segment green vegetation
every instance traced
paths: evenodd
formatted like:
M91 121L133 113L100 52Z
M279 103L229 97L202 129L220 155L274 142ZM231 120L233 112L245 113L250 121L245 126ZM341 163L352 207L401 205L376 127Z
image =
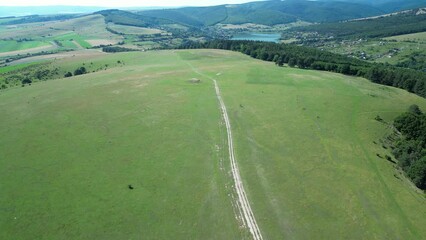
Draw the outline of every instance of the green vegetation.
M418 32L420 33L407 34L395 36L389 37L384 39L392 40L403 41L410 41L421 42L425 42L426 40L426 32Z
M410 69L398 68L381 64L375 64L316 49L307 47L263 42L245 41L217 40L203 43L191 42L186 42L182 44L181 48L208 48L238 51L256 58L267 61L273 61L279 66L287 64L291 67L297 67L303 69L311 69L341 73L347 75L359 76L364 77L376 83L401 88L426 98L426 73L421 71L415 71Z
M394 121L394 125L397 130L402 133L401 137L395 137L393 144L393 152L398 161L399 166L405 171L410 179L414 182L416 186L426 191L426 114L422 113L422 112L417 105L412 105L409 110L409 111L397 117Z
M323 38L329 38L331 37L339 39L346 39L350 38L354 39L365 38L371 38L386 37L404 34L422 32L426 31L426 14L417 14L417 9L406 12L390 16L361 20L357 20L344 22L326 23L295 28L290 31L299 35L302 33L311 33L313 32L318 34ZM294 34L289 36L294 37Z
M250 202L264 238L327 239L419 239L426 234L424 194L417 192L389 162L375 155L387 156L392 151L372 142L391 130L386 125L373 119L379 114L383 121L390 122L412 103L426 109L426 100L403 90L375 84L364 79L333 73L291 68L280 68L271 63L257 60L235 52L216 50L176 50L109 54L95 57L77 56L55 61L52 67L59 69L60 77L82 66L95 69L110 64L107 70L53 81L33 82L31 87L13 88L0 92L0 124L5 127L0 129L0 173L2 177L0 201L0 239L47 238L51 239L72 238L84 239L105 238L128 239L143 237L149 239L244 239L250 237L235 219L225 133L212 82L206 76L217 79L231 120L237 159ZM187 81L193 78L201 79L196 85Z
M137 13L140 15L153 18L164 19L181 24L194 27L211 26L220 23L228 23L232 24L251 23L269 25L284 24L301 20L311 22L323 22L336 21L376 15L383 13L376 8L370 6L352 3L334 2L294 0L286 1L261 1L229 6L225 5L208 7L197 7L173 9L142 11Z
M147 35L160 34L164 33L164 32L158 29L148 28L138 27L122 25L113 24L109 24L108 27L109 28L114 31L120 34L137 35Z
M73 75L80 75L92 72L96 72L114 67L123 66L125 62L121 61L114 61L107 60L103 61L99 61L96 63L86 63L66 65L66 64L57 65L51 62L32 63L3 67L0 68L0 85L4 89L12 87L21 86L22 82L27 79L31 81L31 83L35 83L44 81L66 77L70 77Z
M114 46L112 47L103 47L102 50L104 52L114 53L119 52L125 52L136 51L138 50L127 48Z
M0 40L0 53L2 52L6 52L22 50L27 49L34 48L42 46L46 46L50 44L45 42L39 41L23 41L7 40L9 41L4 40Z
M82 47L85 48L90 48L91 46L86 40L85 38L74 32L70 32L72 33L62 34L64 35L55 36L53 39L62 43L67 42L65 46L69 46L70 48L70 42L74 42L74 41ZM74 45L75 47L75 44Z

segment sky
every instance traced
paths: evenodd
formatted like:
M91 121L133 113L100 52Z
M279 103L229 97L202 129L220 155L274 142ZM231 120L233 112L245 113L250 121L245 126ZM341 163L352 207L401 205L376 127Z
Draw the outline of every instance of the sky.
M18 0L8 1L0 0L0 6L45 6L54 5L87 6L115 7L135 7L164 6L207 6L225 4L235 4L239 3L250 2L250 0L200 0L196 1L192 0L158 0L154 1L132 0L70 0Z

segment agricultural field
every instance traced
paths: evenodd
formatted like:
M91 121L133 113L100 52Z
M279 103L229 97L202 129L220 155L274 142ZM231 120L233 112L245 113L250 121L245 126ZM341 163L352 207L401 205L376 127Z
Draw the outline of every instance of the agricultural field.
M91 46L85 39L85 38L80 35L79 35L74 32L72 32L65 34L56 36L51 39L54 40L58 41L62 44L63 43L66 47L67 45L72 48L73 47L69 46L70 43L74 45L74 47L76 46L82 48L90 48Z
M123 34L134 35L146 35L161 34L165 33L165 32L159 29L149 28L139 27L122 25L110 23L109 22L108 27L111 29L118 32Z
M264 239L420 239L426 235L426 202L424 194L418 190L388 161L377 156L391 153L380 142L391 130L388 123L414 103L426 110L426 100L403 90L374 84L364 79L332 73L280 67L233 52L217 50L180 50L121 53L87 56L78 54L49 63L61 73L85 66L95 72L68 78L37 82L25 87L17 86L0 91L0 124L7 127L0 129L0 188L4 194L0 194L0 239L46 238L51 239L163 239L243 239L251 237L238 218L228 153L226 131L212 79L217 80L232 126L235 154L247 195ZM384 122L375 121L378 114Z
M30 23L11 25L0 25L0 57L7 57L12 56L39 53L43 51L60 51L75 50L94 47L102 45L116 44L123 39L123 37L107 31L104 16L93 14L91 15L83 16L76 18L65 20L51 21L36 23Z
M48 43L39 41L23 41L19 42L15 41L11 40L13 41L0 41L0 53L14 51L22 50L39 47L49 45Z

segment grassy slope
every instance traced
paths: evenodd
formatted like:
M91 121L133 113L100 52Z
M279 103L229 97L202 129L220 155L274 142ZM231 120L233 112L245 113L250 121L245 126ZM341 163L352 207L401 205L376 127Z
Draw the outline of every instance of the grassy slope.
M190 72L181 70L184 66L168 53L146 55L139 54L110 55L128 63L126 67L68 79L36 84L30 87L7 91L0 96L2 116L0 122L9 126L8 130L2 127L0 141L2 156L0 161L1 189L0 239L48 238L53 239L137 239L142 236L147 239L195 239L208 238L237 239L241 237L225 187L229 179L221 168L217 146L223 147L223 134L219 125L220 114L217 108L216 98L209 83L194 85L187 82L194 75ZM64 62L65 67L81 65L74 62ZM132 192L126 187L131 183L135 188ZM131 60L137 65L129 66ZM100 61L108 60L103 57Z
M87 41L86 43L85 38L73 32L69 33L57 36L52 39L62 42L63 42L64 46L69 46L70 42L74 41L84 48L90 48L91 46Z
M426 41L426 32L420 32L418 33L408 34L396 36L385 38L386 39L401 41L413 41L422 42Z
M230 179L223 128L220 124L220 114L211 82L195 74L185 62L218 79L233 125L237 157L250 200L265 239L293 238L297 239L390 238L415 239L425 235L425 199L405 181L394 177L395 171L389 163L376 157L376 153L386 154L386 150L373 143L383 136L386 126L373 120L377 114L388 121L406 109L409 104L416 103L426 110L426 100L400 90L372 84L366 80L329 73L277 67L236 53L212 50L125 53L89 60L99 65L120 60L126 62L125 66L78 77L35 84L30 87L7 90L0 94L1 126L9 126L0 130L0 142L0 177L0 187L6 194L0 195L0 218L1 238L25 239L30 237L91 239L95 238L198 239L240 239L243 235L234 219L229 192ZM57 63L71 69L81 65L76 58ZM187 80L194 77L202 78L202 84L190 85ZM136 189L129 191L126 184L133 184Z
M115 31L125 34L136 35L150 35L163 33L163 31L158 29L148 28L138 27L122 25L110 23L109 25L108 23L108 27Z
M404 41L392 42L384 42L380 40L371 40L367 42L358 43L354 44L347 44L337 45L337 48L333 45L328 45L325 49L332 52L340 54L348 55L353 53L355 56L360 57L359 53L363 52L370 56L369 60L379 62L394 64L409 59L413 53L419 53L426 54L426 44L424 41L418 42L408 42ZM393 49L398 49L398 54L393 54ZM400 35L403 36L409 36L407 35ZM391 55L393 57L388 57Z
M39 41L28 41L24 42L8 41L0 41L0 52L5 52L22 50L34 48L42 46L50 45L48 43Z
M242 58L236 68L222 70L221 76L216 76L221 86L235 132L238 159L248 191L249 197L254 205L256 215L266 239L294 238L299 239L338 239L353 238L357 239L386 238L405 238L420 239L424 234L425 199L421 194L417 194L407 183L394 177L396 172L388 162L375 156L376 153L389 154L381 146L373 143L382 137L388 129L373 119L377 114L389 121L407 108L409 104L416 103L426 109L426 101L409 93L395 89L372 84L364 79L353 78L331 73L277 68L271 64ZM213 77L217 72L210 72Z
M31 52L31 48L46 45L50 45L53 40L58 40L64 47L59 50L68 49L75 49L80 48L72 41L74 41L83 48L89 48L93 46L86 40L102 40L116 42L122 39L122 37L111 33L106 30L106 24L103 16L95 14L96 15L89 15L78 18L61 21L55 21L39 23L33 23L13 25L13 27L7 26L0 26L0 39L7 39L11 38L15 39L24 38L30 38L34 40L26 42L18 43L14 41L0 41L0 53L18 50L29 50L25 52L20 53L25 55L27 52ZM43 49L44 51L53 49Z

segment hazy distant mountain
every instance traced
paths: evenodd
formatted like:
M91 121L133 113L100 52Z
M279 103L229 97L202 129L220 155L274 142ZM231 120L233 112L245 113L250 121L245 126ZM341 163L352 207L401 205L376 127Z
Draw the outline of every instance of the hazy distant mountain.
M21 7L1 6L0 2L0 17L16 16L39 15L62 14L90 13L102 10L109 9L104 7L100 7L92 6L94 7L76 6L39 6ZM122 9L131 10L152 9L156 9L156 7L142 7L140 8L124 8Z
M37 7L33 6L29 7L16 7L2 6L0 9L0 17L13 16L19 16L34 15L39 14L37 15L60 14L65 14L86 13L90 13L101 10L106 8L96 7L71 6L43 6Z
M118 15L124 14L127 20L120 19L121 22L129 20L129 24L143 25L145 23L150 24L167 21L195 27L208 26L220 23L229 23L233 24L250 23L269 25L283 24L300 20L311 22L332 22L374 16L402 10L420 7L426 7L426 0L319 0L315 1L309 0L271 0L269 1L261 1L242 4L234 4L205 7L190 7L169 9L147 8L121 8L121 10L133 10L133 13L115 12L112 15L108 13L110 19L119 19ZM38 15L76 13L91 13L107 9L100 7L64 6L48 6L46 7L0 7L0 17L9 16L18 16L38 14Z
M417 8L422 7L426 7L426 0L320 0L318 1L331 2L335 1L348 2L355 3L364 4L376 7L381 10L387 12L392 12L409 9Z

